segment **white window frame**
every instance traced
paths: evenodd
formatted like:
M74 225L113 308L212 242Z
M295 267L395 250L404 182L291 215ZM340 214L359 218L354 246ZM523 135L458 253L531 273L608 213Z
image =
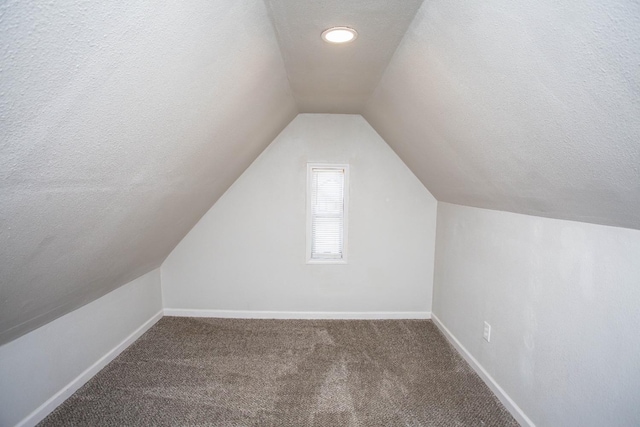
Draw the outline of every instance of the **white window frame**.
M347 264L348 232L349 181L349 164L312 163L307 163L307 210L306 241L306 264ZM312 169L342 169L344 174L343 203L343 237L342 258L312 258L312 196Z

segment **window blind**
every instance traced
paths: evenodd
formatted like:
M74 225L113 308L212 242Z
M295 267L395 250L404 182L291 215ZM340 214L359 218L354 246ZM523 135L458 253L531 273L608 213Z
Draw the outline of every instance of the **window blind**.
M311 259L343 259L344 239L344 192L345 172L344 168L311 168Z

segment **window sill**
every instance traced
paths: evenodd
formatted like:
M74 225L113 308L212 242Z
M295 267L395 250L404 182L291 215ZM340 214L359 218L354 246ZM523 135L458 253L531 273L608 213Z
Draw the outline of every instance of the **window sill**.
M314 264L318 265L327 264L347 264L347 261L344 259L307 259L306 264Z

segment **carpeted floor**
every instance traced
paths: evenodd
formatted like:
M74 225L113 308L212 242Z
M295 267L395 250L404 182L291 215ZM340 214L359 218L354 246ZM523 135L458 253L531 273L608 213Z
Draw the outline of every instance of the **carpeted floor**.
M482 381L452 348L431 321L409 320L347 321L327 320L250 320L165 317L46 418L39 426L271 426L275 427L376 426L514 426L518 425Z

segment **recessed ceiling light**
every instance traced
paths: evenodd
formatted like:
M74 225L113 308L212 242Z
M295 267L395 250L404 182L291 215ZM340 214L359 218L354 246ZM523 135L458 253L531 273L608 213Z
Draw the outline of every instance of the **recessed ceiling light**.
M347 43L352 41L356 39L358 34L354 29L347 27L333 27L326 30L322 32L322 39L327 42L336 44Z

